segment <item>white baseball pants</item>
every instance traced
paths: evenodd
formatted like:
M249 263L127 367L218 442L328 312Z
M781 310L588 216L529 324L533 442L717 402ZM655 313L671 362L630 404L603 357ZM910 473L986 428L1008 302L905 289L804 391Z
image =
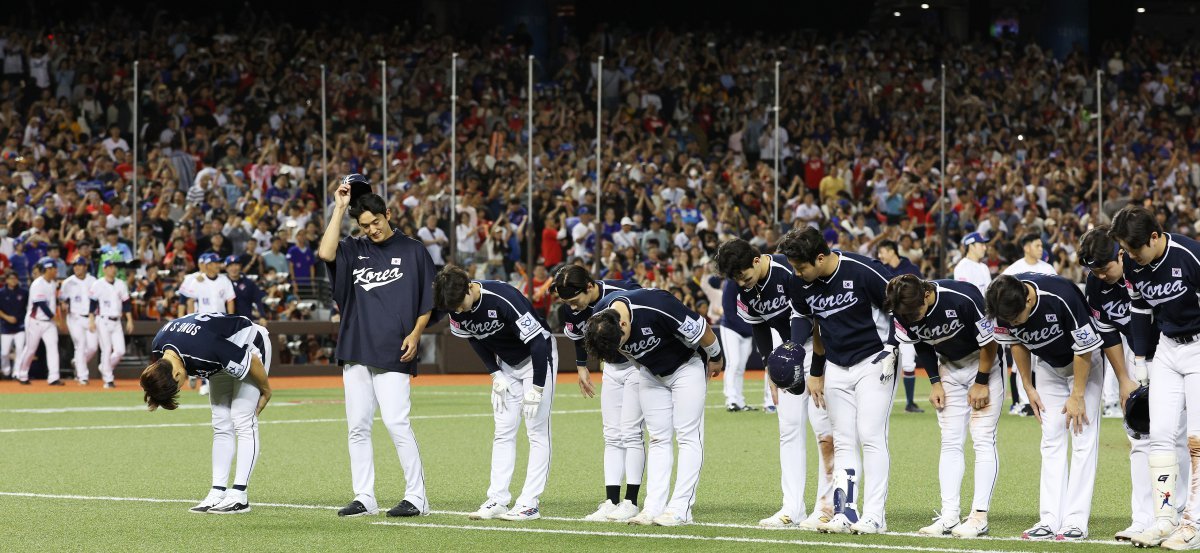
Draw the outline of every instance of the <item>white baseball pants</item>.
M779 448L783 502L782 511L797 521L805 519L808 515L807 506L804 500L807 474L807 442L805 436L805 427L811 424L818 448L817 494L814 509L832 515L833 467L833 442L832 429L826 411L815 406L807 390L802 395L794 395L780 390L778 394ZM804 364L806 378L812 362L812 340L804 345L806 353ZM774 332L774 347L778 347L781 338Z
M1073 434L1067 427L1067 417L1062 411L1075 385L1072 367L1055 368L1050 366L1041 358L1037 359L1038 370L1036 388L1045 408L1041 415L1042 421L1040 496L1040 521L1056 531L1073 525L1087 532L1091 508L1097 467L1103 371L1100 361L1101 351L1097 350L1091 353L1091 365L1084 393L1085 411L1088 422L1080 434ZM1071 447L1068 453L1068 439Z
M126 352L126 348L124 330L121 321L102 317L96 317L97 332L88 335L98 337L101 355L99 361L99 369L104 382L113 382L115 369ZM86 358L83 362L86 371ZM77 352L76 356L78 361L79 354Z
M25 339L25 331L9 334L0 334L0 374L7 376L13 375L15 366L19 366L24 349Z
M73 355L72 359L76 380L86 381L90 378L88 364L91 358L96 354L98 347L98 337L96 333L89 330L88 317L75 314L67 314L67 324L73 347ZM111 373L103 379L106 383L112 381ZM101 373L104 377L103 359L100 363ZM99 317L96 322L99 326Z
M965 470L964 446L967 433L969 429L975 453L973 511L988 511L997 479L999 460L996 438L998 421L1004 407L1006 380L1001 359L997 358L991 368L988 384L989 402L986 408L979 410L972 408L968 401L968 392L978 374L979 354L975 353L963 359L939 362L939 372L945 396L945 407L936 412L941 432L941 449L939 461L939 480L942 503L940 517L961 520L960 492Z
M384 424L394 443L406 482L404 498L423 511L428 509L420 452L409 419L411 407L411 375L348 362L343 368L343 376L346 412L349 432L348 440L353 489L356 500L372 511L378 508L375 492L375 477L372 432L373 420L377 405Z
M1185 441L1189 454L1185 456L1179 456L1180 465L1177 483L1188 483L1188 493L1176 495L1185 499L1184 517L1193 521L1200 520L1200 450L1200 365L1196 361L1200 356L1200 342L1180 344L1165 336L1160 336L1154 360L1149 365L1150 385L1150 434L1148 455L1175 454L1181 442ZM1190 470L1184 471L1185 462ZM1182 412L1185 421L1179 420Z
M209 397L212 414L213 437L212 460L212 485L216 487L227 487L230 468L237 455L233 486L247 486L260 450L259 430L256 410L261 391L249 380L239 380L224 372L209 376ZM258 356L265 369L269 373L271 359L271 342L265 328L258 325L251 325L230 339L236 343L252 346L252 354Z
M58 343L58 329L53 321L44 321L27 317L25 321L26 335L26 342L16 376L18 380L28 380L28 373L40 341L45 344L46 362L48 372L47 381L54 382L60 379L60 373Z
M703 460L704 424L704 406L707 389L707 371L699 355L695 355L670 375L660 377L641 366L640 400L650 441L647 463L646 499L642 511L656 517L668 509L686 521L690 521ZM673 438L678 442L679 461L675 467ZM671 488L671 476L674 467L676 476L673 494Z
M514 367L497 358L500 371L508 377L521 383L518 393L507 393L505 409L501 412L493 411L495 428L492 452L490 484L487 494L489 499L507 506L511 498L510 487L517 457L517 433L523 414L522 403L524 394L534 386L533 381L532 359L528 358ZM533 420L525 419L526 432L529 443L529 458L527 462L526 479L515 505L537 507L547 482L551 463L551 410L558 364L557 344L551 341L550 371L546 377L542 401Z
M886 523L885 513L890 469L890 453L888 449L890 418L898 375L880 382L881 367L872 361L878 354L871 354L853 366L845 367L830 363L826 367L824 389L826 404L834 435L835 469L840 470L852 469L864 479L862 501L858 502L863 517L871 516L881 523ZM861 443L864 470L860 470L858 450Z
M726 361L726 367L723 378L723 390L726 404L746 405L744 393L744 376L749 357L753 350L753 340L751 336L743 336L725 327L719 327L719 335ZM765 402L764 406L771 403ZM769 351L764 356L769 355Z
M605 486L619 486L623 482L640 486L645 465L646 455L644 440L643 419L640 401L640 369L631 364L617 366L602 362L602 385L600 393L603 426L604 448L603 465Z

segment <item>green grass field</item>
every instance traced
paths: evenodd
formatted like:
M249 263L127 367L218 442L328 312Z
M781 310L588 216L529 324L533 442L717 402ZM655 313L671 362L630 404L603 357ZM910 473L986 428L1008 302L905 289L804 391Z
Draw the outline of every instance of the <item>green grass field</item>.
M475 551L692 550L771 551L789 543L818 551L843 551L849 548L914 551L1098 551L1119 548L1110 537L1129 523L1128 442L1118 420L1104 420L1098 477L1088 543L1022 542L1020 532L1037 521L1039 430L1033 418L1001 417L1001 475L991 513L992 538L975 540L915 536L940 506L937 481L938 426L931 408L919 416L896 410L891 423L892 470L888 514L889 536L832 536L793 530L756 529L756 521L775 512L780 505L777 425L774 417L760 412L726 413L721 407L720 382L712 381L709 388L705 457L693 525L675 528L649 528L581 521L603 499L599 399L582 399L575 384L561 384L554 405L552 470L541 508L547 519L521 524L498 521L471 522L464 516L486 498L492 427L487 389L482 387L415 387L413 423L422 451L433 515L416 519L388 519L383 516L339 520L334 511L352 498L341 388L279 391L261 419L262 451L250 489L254 512L239 516L197 515L186 510L207 493L210 477L210 416L202 398L188 392L180 411L146 413L129 383L116 392L0 395L0 551L232 551L367 550ZM402 477L396 454L380 421L375 428L377 495L385 510L402 499ZM814 491L815 447L809 433L809 502ZM522 446L513 493L523 480L524 450ZM921 383L917 397L925 397L927 384ZM971 483L969 446L966 485ZM969 488L962 503L971 504Z

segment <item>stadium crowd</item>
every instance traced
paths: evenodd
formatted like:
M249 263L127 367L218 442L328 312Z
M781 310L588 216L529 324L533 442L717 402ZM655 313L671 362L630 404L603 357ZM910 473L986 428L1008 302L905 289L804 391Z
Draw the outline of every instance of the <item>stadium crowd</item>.
M437 265L456 262L482 277L503 279L523 288L531 278L539 310L549 310L548 270L563 262L583 262L604 276L671 290L697 311L710 301L701 286L716 244L735 234L768 251L792 225L815 225L838 248L872 255L889 240L928 277L945 277L963 254L960 238L973 231L989 238L985 262L994 274L1022 256L1021 236L1040 234L1046 257L1060 274L1082 281L1074 251L1079 234L1133 202L1153 206L1171 230L1194 236L1200 227L1192 198L1200 181L1199 70L1193 46L1139 36L1090 58L1078 52L1059 60L1036 45L1004 37L952 45L901 30L830 37L801 32L779 35L604 28L579 39L568 36L538 65L533 129L526 126L525 62L533 41L524 31L487 33L463 43L428 26L404 24L380 34L297 28L250 12L238 28L215 23L156 20L154 33L132 33L128 18L118 12L109 20L62 24L46 32L0 29L0 270L14 272L25 286L38 259L118 259L133 295L136 319L171 317L178 285L205 252L236 261L262 288L261 319L300 319L325 316L315 299L325 271L314 255L325 195L343 174L356 172L386 186L395 227L424 241ZM458 52L457 204L451 206L450 52ZM603 53L601 192L596 199L596 56ZM328 175L322 172L320 64L328 66ZM1103 71L1103 204L1096 146L1096 69ZM946 174L940 172L940 67L946 67ZM380 80L388 87L389 156L382 158ZM774 132L774 62L781 62L779 130ZM528 171L534 174L533 214L525 208ZM141 150L135 176L131 152L134 132ZM136 98L131 87L136 53L140 84ZM777 156L780 171L777 209L774 172ZM524 153L533 134L533 168ZM525 266L532 245L534 271ZM379 58L389 62L382 80Z

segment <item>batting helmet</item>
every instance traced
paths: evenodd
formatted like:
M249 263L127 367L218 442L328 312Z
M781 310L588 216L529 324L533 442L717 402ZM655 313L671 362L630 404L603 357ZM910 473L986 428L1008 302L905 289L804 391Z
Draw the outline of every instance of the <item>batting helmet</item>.
M344 177L343 183L350 185L350 202L353 203L357 198L366 194L373 193L373 188L365 176L357 173L353 173Z
M767 371L772 382L780 389L798 396L805 391L804 366L805 350L801 345L791 341L786 341L770 354L767 361Z
M1149 437L1149 388L1144 384L1131 393L1125 404L1124 426L1128 435L1135 439L1144 439Z

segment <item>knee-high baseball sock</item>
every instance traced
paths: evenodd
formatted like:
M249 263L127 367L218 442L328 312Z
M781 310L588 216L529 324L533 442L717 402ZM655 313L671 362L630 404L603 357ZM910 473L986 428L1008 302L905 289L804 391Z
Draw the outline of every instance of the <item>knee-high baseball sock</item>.
M906 405L914 405L915 375L905 375L903 378L903 384L907 401Z
M1177 523L1178 515L1177 504L1184 498L1177 498L1173 496L1176 490L1176 481L1178 477L1178 461L1173 454L1152 454L1148 456L1156 517L1168 519Z

